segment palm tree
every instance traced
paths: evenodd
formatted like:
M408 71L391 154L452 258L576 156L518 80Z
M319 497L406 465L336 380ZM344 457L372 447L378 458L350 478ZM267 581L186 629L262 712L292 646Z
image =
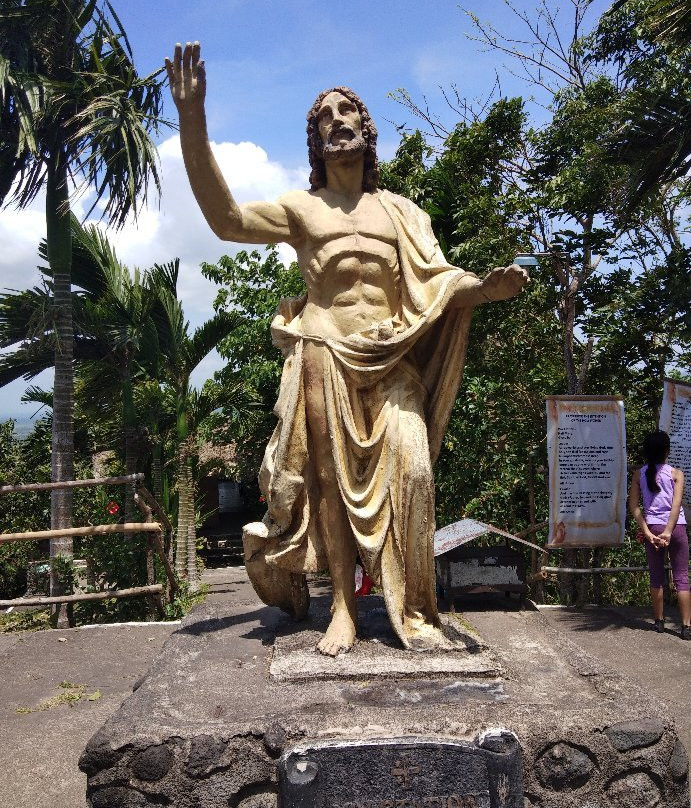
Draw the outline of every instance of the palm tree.
M135 383L157 378L159 358L157 331L151 316L155 292L150 283L150 272L131 271L120 262L106 237L95 225L84 227L72 216L72 285L77 288L72 294L74 364L79 378L79 393L83 411L111 415L106 420L119 424L118 433L123 436L126 473L141 471L143 436L144 432L135 402ZM0 295L0 347L18 346L0 359L0 386L22 376L28 380L53 364L52 321L49 315L53 286L52 269L46 265L39 267L44 277L44 286L16 293L8 292ZM126 515L128 522L134 518L134 505L131 496L127 501ZM45 262L48 252L45 239L39 246L39 255Z
M135 384L141 380L157 380L160 355L156 328L151 315L156 293L152 287L150 272L131 271L120 262L106 237L94 225L83 228L73 219L73 281L80 289L78 312L80 337L88 339L90 351L82 351L80 370L80 395L84 401L107 409L115 402L120 402L120 422L122 426L126 474L132 474L141 470L145 437L135 400ZM128 498L127 519L134 518L133 500Z
M126 469L129 474L142 469L145 424L154 440L153 479L160 479L166 433L172 429L177 463L178 519L176 549L176 568L180 578L188 578L193 588L196 584L196 546L195 491L193 465L196 427L218 407L223 406L226 412L241 414L251 405L243 383L228 385L221 391L199 393L191 387L190 378L197 365L242 321L239 314L221 312L191 333L177 294L179 260L142 272L131 272L121 263L105 236L94 226L83 227L72 217L72 280L76 289L72 294L74 333L74 359L78 374L81 409L109 416L122 427ZM29 380L52 364L53 354L49 338L51 323L48 313L52 290L52 271L49 265L40 267L45 279L43 287L0 294L0 348L16 347L0 358L0 387L22 376ZM39 246L40 257L47 259L46 241ZM162 492L162 485L154 485L157 498ZM128 499L127 512L133 510Z
M24 208L45 187L46 195L47 254L52 273L55 364L52 459L52 480L59 481L73 478L73 357L71 303L70 181L95 190L96 202L106 199L104 215L112 223L120 227L141 196L146 197L150 178L160 190L156 150L150 135L159 127L161 106L161 84L153 75L142 78L135 71L130 44L109 1L99 6L95 0L6 0L0 11L0 202L13 202ZM52 492L51 527L58 528L71 526L71 491ZM71 539L51 541L51 557L71 555ZM51 593L61 591L57 574L51 574ZM57 620L64 625L67 618L63 609Z
M178 471L178 517L175 559L176 571L181 578L186 577L192 590L197 586L196 550L195 488L192 461L194 450L194 431L201 421L221 405L239 412L251 405L243 384L223 390L223 401L203 390L200 394L191 387L190 378L194 370L211 351L241 323L242 317L232 312L218 312L191 334L176 292L179 264L177 260L169 265L154 267L154 281L158 287L157 304L153 312L159 334L159 342L166 369L166 381L174 396L176 413L176 436Z

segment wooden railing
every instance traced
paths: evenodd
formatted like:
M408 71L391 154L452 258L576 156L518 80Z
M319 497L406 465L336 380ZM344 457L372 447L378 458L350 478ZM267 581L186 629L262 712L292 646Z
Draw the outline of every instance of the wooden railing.
M45 491L124 484L133 484L135 505L144 518L144 522L134 522L92 525L59 529L0 534L0 544L18 541L31 541L80 536L122 534L126 535L145 534L147 538L147 585L122 589L108 589L101 591L59 595L47 597L43 596L29 597L0 601L0 607L47 605L80 602L145 595L153 598L160 614L164 614L164 602L171 601L178 589L177 580L166 550L172 540L172 525L160 505L143 484L144 474L134 474L121 476L48 483L33 483L0 487L0 495L32 491ZM158 555L166 574L167 585L156 583L153 560L154 553ZM154 521L154 512L158 520Z

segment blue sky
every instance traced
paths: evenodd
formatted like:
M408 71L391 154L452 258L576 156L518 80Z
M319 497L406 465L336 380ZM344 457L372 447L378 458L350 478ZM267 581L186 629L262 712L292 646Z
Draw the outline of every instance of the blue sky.
M200 40L207 69L207 113L210 137L229 184L239 201L274 197L293 187L305 187L308 173L305 140L305 112L323 88L346 83L363 97L379 129L380 158L392 157L399 139L394 124L416 123L410 113L387 96L401 86L420 102L426 97L430 107L452 125L455 117L446 106L439 88L456 84L461 94L471 99L487 96L499 71L503 95L528 97L532 91L502 65L507 61L495 52L482 53L478 44L466 38L472 27L468 16L454 0L352 0L341 4L310 0L112 0L130 40L139 72L146 73L158 69L177 41ZM160 138L164 185L162 198L112 238L120 257L132 268L181 257L181 293L191 325L198 325L210 314L214 288L198 274L198 265L235 251L235 246L215 239L204 222L189 191L175 133L166 130ZM36 283L36 248L45 231L41 197L28 211L0 211L0 288L25 288ZM525 37L525 28L501 0L472 0L463 7L517 38ZM22 379L0 390L0 418L30 416L36 408L18 401L27 384ZM196 375L199 383L221 365L213 354ZM560 16L568 29L571 2L561 3ZM596 0L590 15L593 20L608 4ZM34 382L51 387L51 373L44 373ZM517 10L533 10L535 3L516 0ZM175 118L175 107L166 96L165 115ZM88 198L76 201L76 212L88 210ZM292 257L287 247L282 256Z
M455 81L471 96L484 93L497 61L495 54L482 54L464 35L471 27L467 16L454 0L356 0L333 4L308 0L202 0L193 4L174 0L168 3L121 0L115 6L128 32L141 70L155 70L176 41L200 40L209 78L208 116L211 132L260 143L276 159L290 165L304 164L304 115L316 95L326 87L346 83L362 96L380 127L380 146L387 157L399 142L395 129L386 119L402 122L408 115L386 96L401 85L417 95L428 93L440 101L437 88ZM492 12L495 24L515 25L513 16L502 2L473 2L467 8L480 16ZM521 91L518 81L505 77L515 87L507 92Z

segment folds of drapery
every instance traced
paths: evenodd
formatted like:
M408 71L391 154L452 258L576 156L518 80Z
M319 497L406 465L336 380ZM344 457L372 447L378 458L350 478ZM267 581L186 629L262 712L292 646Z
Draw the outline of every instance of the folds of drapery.
M411 202L384 191L378 196L396 228L401 279L401 311L397 316L339 340L303 333L300 318L307 298L283 301L272 325L272 336L286 358L275 412L279 421L268 445L259 479L269 509L263 521L245 527L245 542L249 576L258 577L265 566L294 576L328 568L318 520L318 493L315 470L309 455L303 369L303 347L306 339L318 344L325 354L324 398L336 476L360 556L373 579L383 586L391 621L405 645L405 613L437 623L432 546L434 529L432 465L439 452L462 373L472 309L450 305L458 288L476 276L448 265L440 250L427 216ZM411 569L428 580L413 582L406 578L406 568Z

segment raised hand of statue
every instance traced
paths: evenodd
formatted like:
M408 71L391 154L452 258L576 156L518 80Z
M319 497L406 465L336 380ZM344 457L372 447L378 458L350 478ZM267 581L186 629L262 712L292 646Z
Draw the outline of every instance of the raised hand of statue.
M165 61L165 66L169 81L172 97L180 114L198 112L203 111L206 91L206 79L204 63L200 58L200 42L193 43L187 42L183 50L181 43L176 44L172 63L166 56Z
M529 278L527 271L515 263L506 267L495 267L481 282L480 291L487 301L497 301L511 298L519 293Z

